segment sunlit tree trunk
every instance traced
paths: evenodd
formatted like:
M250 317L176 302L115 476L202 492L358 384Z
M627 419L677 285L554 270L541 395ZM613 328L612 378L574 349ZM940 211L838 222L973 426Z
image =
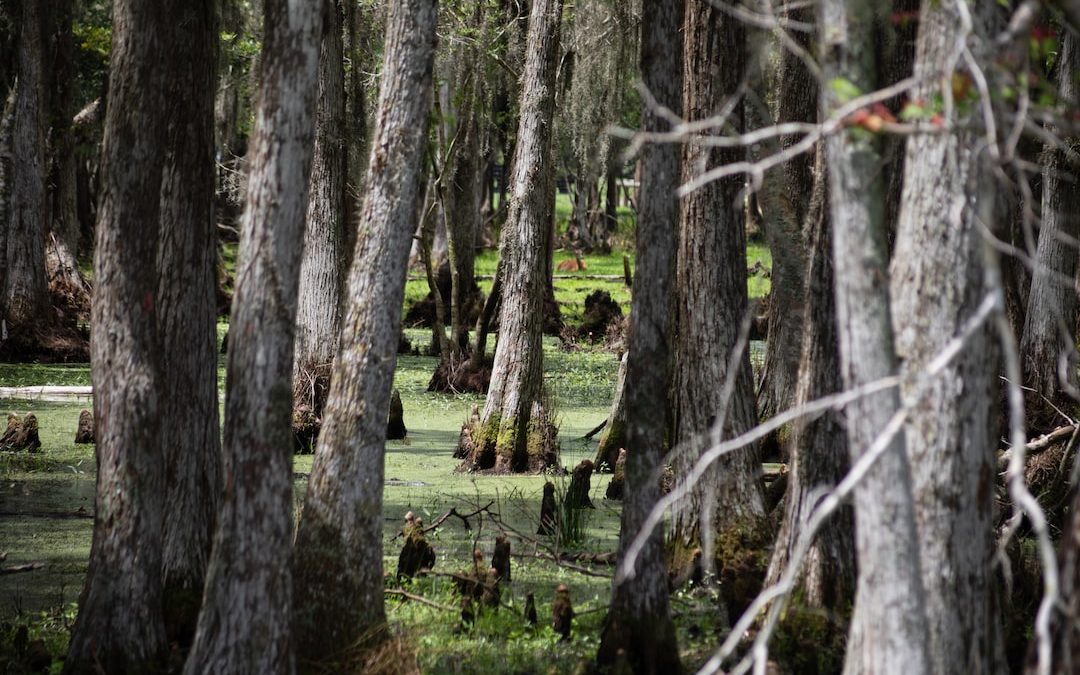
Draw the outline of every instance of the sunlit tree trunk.
M333 661L352 646L384 635L382 554L383 518L382 509L383 457L409 249L417 221L424 136L412 132L425 127L430 109L436 21L436 0L408 0L390 5L387 25L382 82L357 243L348 282L349 300L324 423L297 534L293 570L297 590L294 608L298 656L307 661Z
M240 257L230 323L224 439L224 493L195 641L184 671L190 674L209 672L290 673L295 669L292 642L292 546L293 526L291 401L294 339L300 263L313 147L315 104L323 10L321 1L266 0L262 76L251 153L251 173L241 228Z
M676 237L679 220L679 203L674 193L681 176L680 149L674 144L646 145L642 151L642 177L637 235L637 279L634 290L628 363L626 487L621 518L619 564L624 562L627 549L660 496L658 474L662 467L664 439L669 423L667 396L670 380L670 305L674 296ZM599 665L636 673L678 673L681 669L674 627L670 615L662 524L652 533L638 557L634 576L614 585L597 657ZM677 114L681 109L683 48L682 43L683 3L679 0L642 0L641 70L643 83L657 100ZM647 105L642 114L643 129L650 131L666 131L669 124Z
M897 433L854 491L858 572L854 611L850 625L844 673L929 673L928 645L910 473L903 434ZM845 388L855 387L896 373L896 365L888 289L888 252L883 210L885 199L878 137L861 128L851 128L826 140L833 238L832 242L841 371ZM871 0L829 0L823 4L819 18L824 75L828 82L841 78L868 92L876 86L872 26L882 10ZM899 395L894 388L859 399L845 407L848 444L853 464L863 456L900 407ZM822 110L828 115L840 105L833 87L822 88Z
M159 241L160 188L163 156L159 149L171 104L158 60L167 42L164 37L182 13L176 0L155 5L127 0L116 0L113 10L113 43L110 68L110 102L106 113L102 199L97 229L91 351L97 461L97 491L94 532L87 577L64 666L64 673L153 673L164 666L166 638L162 616L162 527L165 504L164 459L161 449L161 416L167 414L161 394L164 384L157 320L161 307L156 270Z

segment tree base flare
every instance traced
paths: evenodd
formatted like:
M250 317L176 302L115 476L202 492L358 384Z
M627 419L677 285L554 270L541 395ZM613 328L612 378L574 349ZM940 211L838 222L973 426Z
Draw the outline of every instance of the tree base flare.
M536 474L550 468L558 468L560 448L557 440L558 431L546 407L541 402L535 402L529 420L523 424L521 420L510 418L495 418L486 422L482 420L479 408L475 407L468 421L463 425L458 446L453 457L463 460L457 470L495 474L521 473Z

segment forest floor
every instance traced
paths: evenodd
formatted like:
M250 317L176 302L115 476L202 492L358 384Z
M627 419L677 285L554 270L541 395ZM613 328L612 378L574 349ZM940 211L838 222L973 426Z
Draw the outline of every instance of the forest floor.
M567 542L535 537L542 486L549 479L564 489L569 479L556 476L481 476L456 472L458 461L452 457L461 425L483 396L430 393L425 390L438 359L424 356L400 356L394 381L403 401L407 439L386 443L384 502L384 570L393 574L403 540L395 538L409 510L430 524L452 508L463 514L487 506L487 510L469 519L468 531L458 518L450 518L427 538L436 551L436 573L469 571L474 547L490 559L496 534L508 534L513 546L512 582L503 589L501 609L480 613L471 629L461 630L460 605L447 576L427 576L407 583L403 589L440 607L388 595L387 610L393 628L406 636L423 673L493 672L569 672L594 658L610 590L612 568L606 565L558 564L546 558L553 552L610 554L617 546L620 504L602 498L610 475L593 475L591 497L597 508L586 512L578 541ZM95 464L93 447L73 444L79 413L88 402L2 399L0 406L21 415L32 410L38 416L43 449L36 454L0 453L0 550L9 554L4 566L43 561L45 567L22 574L0 575L0 655L9 645L13 626L28 624L32 639L42 636L53 654L62 655L87 567L93 526ZM557 406L563 466L570 468L595 454L597 437L584 441L581 437L606 418L615 383L617 356L599 346L564 350L556 338L545 338L545 382ZM701 664L725 628L709 596L678 591L672 601L686 664ZM0 365L0 386L89 385L89 365ZM581 320L575 308L592 288L605 288L627 311L630 293L621 282L570 279L556 281L556 293L568 322ZM552 598L557 584L567 584L576 614L573 639L562 643L550 626ZM295 502L298 509L305 493L312 455L296 455L294 460ZM590 269L582 274L622 274L622 254L587 258ZM537 628L530 628L522 617L525 595L534 592L540 621ZM414 328L406 332L415 345L427 345L431 331ZM478 263L478 275L494 273L494 254L484 254ZM426 293L426 283L411 281L406 304ZM757 249L748 262L769 262L767 250ZM220 361L219 381L223 392L225 356ZM761 359L761 345L755 343L754 358ZM389 578L387 588L403 588ZM763 291L751 286L752 296ZM219 324L219 338L227 326Z

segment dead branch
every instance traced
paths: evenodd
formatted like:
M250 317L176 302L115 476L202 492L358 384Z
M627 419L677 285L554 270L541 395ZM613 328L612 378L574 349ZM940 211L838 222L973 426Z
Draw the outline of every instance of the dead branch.
M442 605L421 596L407 592L401 589L385 589L384 592L385 595L399 596L431 607L442 611L457 612L458 610L452 607Z
M44 568L47 564L43 562L33 562L1 568L0 569L0 575L6 575L27 572Z

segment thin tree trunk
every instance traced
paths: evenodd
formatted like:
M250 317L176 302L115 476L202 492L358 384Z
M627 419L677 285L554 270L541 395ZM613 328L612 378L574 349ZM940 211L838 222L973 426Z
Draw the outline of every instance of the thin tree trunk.
M18 79L13 134L13 177L11 193L11 210L6 253L6 286L3 298L5 305L6 332L17 342L16 349L33 347L33 339L27 334L36 322L48 321L49 313L44 246L48 207L45 189L46 165L46 105L44 93L44 65L45 51L43 36L44 12L47 8L36 0L23 0L22 5L21 27L18 54Z
M346 129L341 7L340 0L327 0L321 47L315 137L298 296L294 374L294 407L306 405L316 417L321 417L329 389L331 363L336 353L341 321L343 289L346 271L346 184L348 151L344 142Z
M683 198L677 260L676 311L675 442L687 450L675 458L678 481L693 465L713 422L723 418L723 438L736 437L757 424L749 349L742 349L738 359L734 358L741 326L747 313L745 213L738 198L746 181L737 175L710 183ZM686 497L672 505L673 572L679 575L693 562L689 552L704 544L708 569L712 569L710 557L712 534L748 524L758 525L765 515L757 448L749 446L719 459ZM687 0L684 30L683 114L690 120L706 119L720 111L739 86L746 64L744 27L740 20L711 5L707 0ZM689 145L683 151L683 181L690 180L697 172L741 160L741 149L724 151ZM742 106L733 109L728 122L737 130L742 128ZM734 376L730 400L724 400L725 381Z
M296 538L294 573L297 592L294 610L297 625L296 642L299 657L309 661L329 661L360 641L377 637L386 628L383 604L382 535L383 458L410 242L416 226L424 136L410 132L425 127L429 115L437 13L435 0L409 0L389 6L383 74L361 221L365 226L357 242L349 278L348 306L325 421Z
M164 666L166 639L162 614L162 533L165 499L161 430L163 374L157 321L160 308L157 272L162 154L158 151L171 104L159 63L163 43L159 37L174 29L182 10L176 0L152 6L145 3L116 0L113 11L113 43L110 68L110 103L106 113L103 192L95 251L95 288L92 309L92 370L97 461L97 491L94 532L87 577L64 666L64 673L153 673Z
M674 144L646 145L640 158L643 167L637 235L638 282L634 290L628 372L626 487L621 518L619 565L624 563L626 550L660 496L658 473L662 469L664 438L668 427L667 391L671 380L669 339L671 302L674 296L676 237L679 220L679 204L674 194L680 177L680 149ZM599 665L640 673L679 673L681 669L675 631L670 615L662 524L653 531L639 556L633 577L615 583L597 657ZM683 46L682 42L683 4L680 0L642 0L641 68L643 83L657 100L678 114L681 108ZM641 116L646 131L666 131L669 125L648 105Z
M804 317L802 353L795 402L799 406L842 390L836 321L836 304L832 256L832 237L828 197L828 177L824 144L818 146L815 167L816 179L808 213L807 238L811 246L807 256L806 311ZM849 465L847 438L843 419L838 411L828 411L819 417L797 422L792 431L784 514L768 570L766 585L776 584L785 570L804 526L824 491L832 489L846 475ZM854 525L850 509L845 509L824 524L807 554L802 570L802 602L805 606L823 609L849 607L853 604L855 588Z
M931 671L937 673L995 672L999 634L992 602L994 533L997 350L987 327L980 329L941 373L929 383L919 380L932 359L957 334L976 309L984 293L981 240L969 187L991 179L989 173L980 174L975 147L982 142L982 131L969 129L947 134L913 136L908 140L904 183L891 278L891 291L897 355L903 362L901 396L911 411L906 425L907 449L911 468L926 610ZM922 5L915 70L928 83L911 94L927 101L940 94L939 70L956 48L962 24L954 5L927 0ZM985 36L997 9L993 2L973 5L975 29Z
M1042 224L1040 229L1031 288L1020 350L1024 369L1025 385L1035 390L1028 395L1025 408L1040 427L1051 423L1057 414L1047 402L1067 407L1072 404L1065 391L1077 385L1075 372L1076 362L1075 332L1077 316L1077 299L1073 281L1077 268L1077 249L1073 242L1080 236L1080 163L1069 161L1063 148L1047 147L1043 155L1042 188ZM1074 74L1080 69L1080 50L1072 33L1065 32L1059 59L1059 98L1076 109L1077 96ZM1080 150L1080 139L1073 137L1067 141L1073 152Z
M844 673L924 673L929 671L927 630L924 624L924 600L908 463L903 436L897 433L854 492L858 578ZM845 387L852 388L896 373L896 366L887 281L888 254L883 209L885 198L880 172L881 158L876 136L853 128L826 140L830 188L829 201L834 235L832 245L841 370ZM827 0L819 16L826 82L841 77L868 91L876 86L872 25L880 11L872 0ZM892 389L859 399L846 407L847 435L852 462L861 458L901 405L897 392ZM839 104L831 86L821 91L823 112L831 113Z
M463 431L461 442L472 445L465 450L467 467L504 472L540 471L551 460L547 453L536 450L554 440L547 411L542 408L542 334L546 252L551 225L552 127L554 116L556 70L563 0L534 0L529 21L529 37L522 92L516 152L510 183L512 191L506 224L503 230L500 256L504 263L499 335L489 392L478 428L470 424Z
M218 34L214 0L189 1L184 4L183 18L168 31L171 59L165 63L170 102L168 125L164 133L165 159L161 190L161 236L158 252L158 327L163 364L161 433L166 464L166 506L163 540L164 607L168 634L186 646L193 639L221 497L222 480L217 371L216 300L216 225L214 217L214 99Z
M287 3L283 0L265 0L264 51L260 92L252 142L251 171L242 226L236 293L232 304L224 434L224 494L195 642L185 667L185 673L221 672L290 673L294 670L291 628L292 602L291 550L293 527L291 402L295 323L308 184L313 151L315 105L323 8L320 2Z

